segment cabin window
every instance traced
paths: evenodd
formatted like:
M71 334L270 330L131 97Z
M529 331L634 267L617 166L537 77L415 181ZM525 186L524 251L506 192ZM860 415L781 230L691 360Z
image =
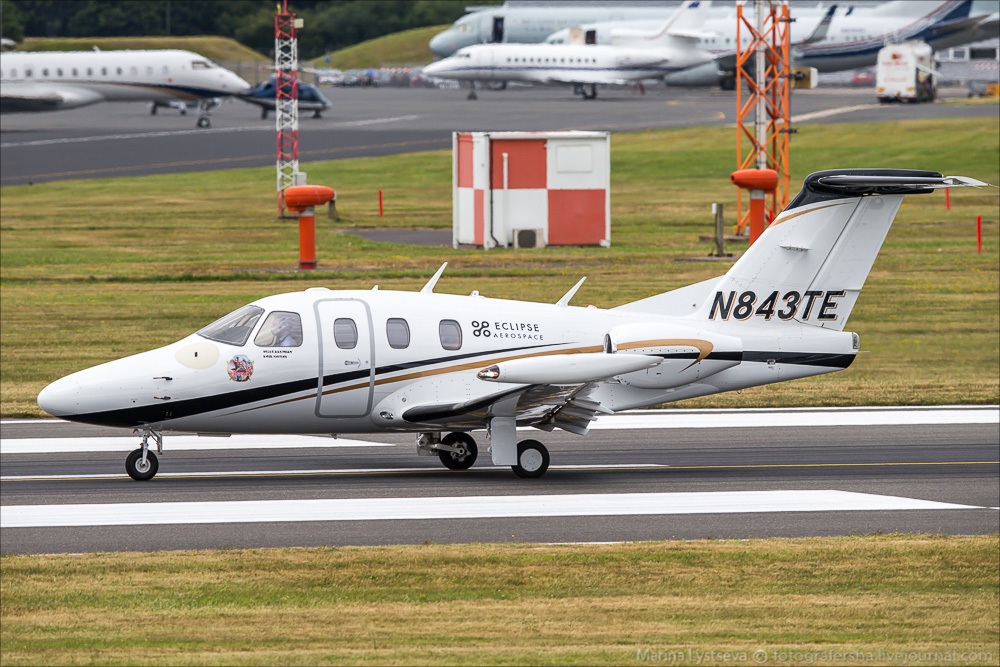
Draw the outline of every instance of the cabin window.
M410 333L407 321L401 318L391 318L387 320L386 331L388 341L391 348L396 349L404 349L409 346L410 338Z
M354 320L350 318L337 318L334 323L334 337L337 347L343 349L353 349L357 346L358 338L358 331Z
M77 68L73 67L71 72L74 77L78 76L78 72Z
M102 67L101 70L101 75L106 77L108 72L106 67Z
M162 68L162 74L166 75L169 74L169 67L165 65Z
M461 328L458 322L453 320L441 320L439 326L439 334L442 347L446 350L459 350L462 345L462 333Z
M43 68L42 71L42 75L43 77L47 77L49 76L49 72L48 68Z
M15 78L16 79L18 75L17 69L15 68L11 70L11 78Z
M275 311L269 314L254 340L255 345L262 347L299 347L302 343L302 328L299 314L285 311Z
M26 68L25 73L25 78L30 78L33 76L33 72L30 68Z
M245 344L257 321L264 312L262 308L252 305L248 305L223 317L197 332L201 336L214 341L240 346Z
M146 76L150 76L149 77L153 76L154 72L154 70L152 66L147 66L146 69Z
M123 70L121 67L117 67L116 70L118 75L120 76L123 74Z
M86 73L88 77L93 75L93 69L89 67L86 69Z
M138 75L137 69L135 66L131 66L130 69L130 75L134 77Z
M57 68L56 70L56 74L58 77L62 77L63 76L63 72L62 68Z

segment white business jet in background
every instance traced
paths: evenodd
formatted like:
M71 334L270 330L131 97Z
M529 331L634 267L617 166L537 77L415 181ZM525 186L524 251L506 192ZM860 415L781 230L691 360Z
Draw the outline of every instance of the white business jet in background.
M621 84L655 78L714 62L711 55L694 47L699 29L704 23L711 2L707 0L687 0L655 35L646 34L641 48L614 45L542 44L487 44L464 47L452 56L430 64L422 70L425 76L474 82L501 82L518 81L539 84L571 85L586 99L596 98L598 84Z
M248 88L250 84L234 73L193 52L182 50L103 51L96 50L81 52L32 52L4 53L0 58L0 113L52 111L70 109L108 101L145 101L167 106L178 100L199 102L198 127L210 127L209 113L218 103L219 98L234 95Z
M974 179L913 170L854 169L817 172L806 178L803 189L725 275L610 309L568 306L582 280L555 304L432 293L444 265L419 293L391 291L333 291L320 287L263 298L243 307L174 344L74 373L45 387L37 402L50 415L71 421L141 430L143 444L126 458L125 469L136 480L151 480L159 466L149 440L162 455L163 430L222 435L235 433L308 434L416 433L417 454L437 456L448 469L465 470L475 463L479 449L470 431L486 429L494 465L510 466L521 477L540 477L550 464L547 448L535 439L516 440L518 425L585 435L598 415L847 369L860 350L859 335L843 330L904 195L927 193L936 188L987 185Z

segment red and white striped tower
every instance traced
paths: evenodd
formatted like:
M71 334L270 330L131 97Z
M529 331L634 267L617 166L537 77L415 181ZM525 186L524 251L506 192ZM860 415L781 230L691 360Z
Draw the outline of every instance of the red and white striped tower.
M277 137L277 177L278 211L280 216L284 209L283 193L285 188L299 184L296 177L299 172L298 155L298 136L297 35L296 31L300 24L294 13L288 13L287 0L282 0L281 12L275 14L276 123Z

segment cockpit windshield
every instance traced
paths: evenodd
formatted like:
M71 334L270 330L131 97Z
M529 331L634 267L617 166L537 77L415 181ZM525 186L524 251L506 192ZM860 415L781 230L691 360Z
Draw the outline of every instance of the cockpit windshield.
M206 69L210 69L216 67L215 63L209 60L196 60L191 63L192 70Z
M201 336L214 341L240 346L245 344L256 323L264 311L261 307L247 305L223 317L197 332Z

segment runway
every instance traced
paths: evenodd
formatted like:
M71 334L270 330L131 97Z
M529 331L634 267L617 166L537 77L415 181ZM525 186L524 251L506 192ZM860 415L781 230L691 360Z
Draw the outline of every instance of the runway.
M0 424L0 550L6 554L197 548L488 542L599 542L668 539L843 535L874 532L995 533L1000 529L1000 407L989 407L638 411L601 418L587 437L525 430L523 437L540 438L550 450L553 466L541 480L523 480L489 462L484 434L477 433L481 460L468 472L446 471L435 458L416 457L411 435L351 436L345 440L306 436L240 436L213 438L167 434L158 476L149 483L132 482L123 472L124 453L135 447L138 439L120 431L49 421L6 420Z
M679 89L650 86L642 96L629 88L603 88L597 100L585 101L574 96L568 88L511 88L505 91L480 91L478 101L466 100L467 90L383 88L324 89L334 106L319 119L304 113L300 120L300 161L305 171L312 161L385 155L450 148L452 131L487 130L543 131L565 129L588 129L618 132L657 128L733 124L736 116L734 94L710 89ZM170 109L151 117L146 104L102 104L62 112L4 115L0 134L0 185L18 185L73 179L175 173L249 167L273 167L275 158L275 120L261 120L258 108L237 100L227 100L213 113L211 129L196 129L194 113L183 116ZM878 105L870 89L833 88L794 92L791 105L792 123L801 132L810 125L835 122L864 122L918 118L958 118L996 115L995 105L964 106L948 104ZM955 89L948 94L964 97L964 91Z

